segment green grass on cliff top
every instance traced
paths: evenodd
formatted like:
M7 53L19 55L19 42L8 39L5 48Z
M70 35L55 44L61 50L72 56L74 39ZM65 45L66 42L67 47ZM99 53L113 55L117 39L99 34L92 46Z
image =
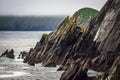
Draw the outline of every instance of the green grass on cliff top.
M94 18L98 15L99 11L95 10L97 9L87 8L83 8L81 9L77 11L76 11L72 17L73 21L77 20L75 21L79 24L80 24L84 22L90 21L90 20Z

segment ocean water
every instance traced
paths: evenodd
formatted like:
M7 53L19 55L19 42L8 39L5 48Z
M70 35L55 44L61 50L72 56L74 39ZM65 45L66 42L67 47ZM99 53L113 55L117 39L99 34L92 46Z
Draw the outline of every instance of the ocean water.
M27 64L23 63L23 60L21 59L17 59L18 56L21 51L29 51L30 48L34 48L36 44L40 39L42 36L42 34L47 33L47 34L51 32L52 31L0 31L0 54L6 50L7 49L14 49L15 53L16 59L12 59L4 58L5 57L1 58L0 59L0 80L59 80L60 76L61 76L62 72L58 72L56 71L58 67L58 66L54 68L42 67L41 64L36 64L36 66L30 66Z
M31 48L33 48L40 39L43 33L49 33L52 31L0 31L0 53L6 50L7 49L13 49L18 53L21 51L25 51L23 50L27 51Z
M42 34L46 33L48 34L52 31L0 31L0 54L6 50L7 49L14 49L16 58L15 59L11 59L5 58L4 57L0 58L0 80L59 80L63 71L56 71L59 67L60 66L49 68L51 67L42 67L41 64L37 64L34 66L30 66L27 64L23 63L23 60L21 59L17 59L17 57L21 51L29 51L30 48L34 48L36 44L40 39L42 36ZM89 76L94 76L100 74L98 75L103 74L92 70L89 70L88 73Z

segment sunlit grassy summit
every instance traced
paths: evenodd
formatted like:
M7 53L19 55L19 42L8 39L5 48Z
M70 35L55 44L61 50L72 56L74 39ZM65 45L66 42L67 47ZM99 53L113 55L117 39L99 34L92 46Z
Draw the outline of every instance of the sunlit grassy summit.
M97 9L87 8L84 8L80 9L74 13L72 17L73 21L77 22L79 24L84 23L88 21L89 21L94 18L98 15L99 11L95 10Z

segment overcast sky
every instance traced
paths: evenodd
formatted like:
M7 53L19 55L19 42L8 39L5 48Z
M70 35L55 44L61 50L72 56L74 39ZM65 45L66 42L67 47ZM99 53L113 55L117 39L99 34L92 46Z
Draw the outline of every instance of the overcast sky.
M85 7L89 7L94 8L98 10L100 10L103 5L104 5L107 0L0 0L0 15L20 15L18 16L25 15L37 15L35 16L44 15L71 15L76 11L81 8Z

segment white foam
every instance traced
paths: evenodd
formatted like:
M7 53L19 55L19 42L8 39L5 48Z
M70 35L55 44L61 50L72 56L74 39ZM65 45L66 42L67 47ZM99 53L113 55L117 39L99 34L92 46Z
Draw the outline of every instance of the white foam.
M29 67L22 67L22 69L29 69Z
M29 77L30 73L23 72L19 71L8 71L7 74L4 74L0 75L0 78L5 78L14 77L23 76L27 76L28 75Z
M88 74L87 72L88 76L93 76L102 75L103 73L104 72L99 72L92 70L88 70Z
M0 67L0 69L5 69L7 67Z

